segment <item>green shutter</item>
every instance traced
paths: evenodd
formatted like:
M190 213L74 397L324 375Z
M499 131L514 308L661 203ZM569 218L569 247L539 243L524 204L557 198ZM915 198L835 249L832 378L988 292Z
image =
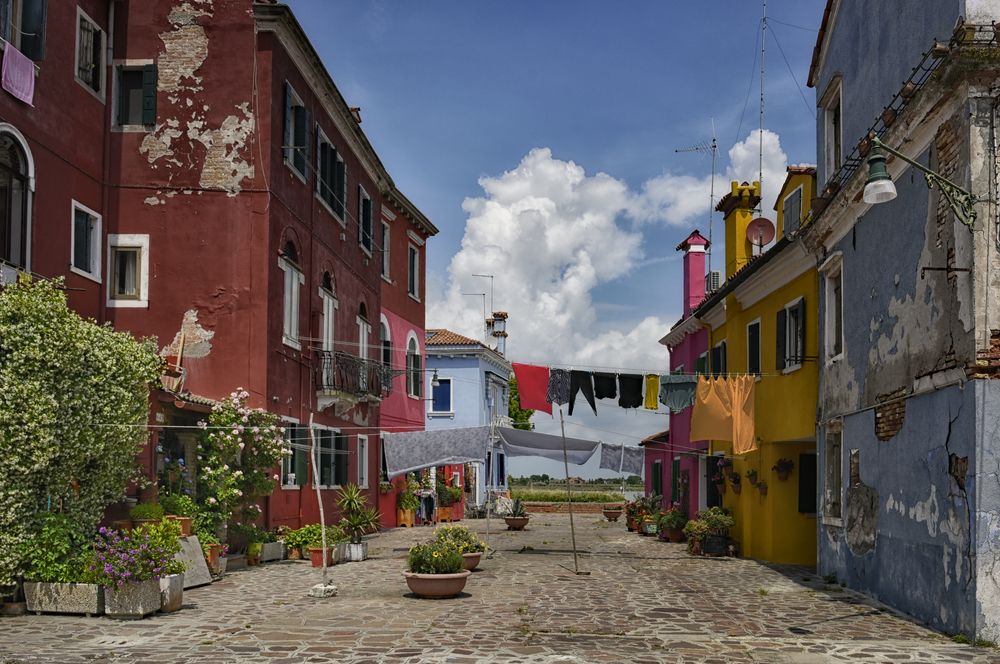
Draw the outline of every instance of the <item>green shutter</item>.
M309 467L308 459L309 451L309 441L307 437L307 429L300 427L293 427L292 432L294 470L296 478L295 486L307 486L307 482Z
M776 369L781 370L785 369L786 341L787 313L783 308L777 312L776 321Z
M34 61L43 60L45 52L45 36L47 0L29 0L21 4L21 20L20 30L21 34L20 49L22 54Z
M157 68L155 64L142 66L142 124L146 126L152 126L156 124L157 108Z
M799 356L797 359L797 363L802 364L807 354L806 349L806 311L805 300L804 298L799 301L797 307L798 311L799 329Z
M671 474L671 501L675 503L680 502L680 484L679 480L680 472L680 459L674 459L672 463Z
M662 495L662 466L661 462L657 460L651 464L651 471L652 479L651 486L653 495Z
M291 88L287 81L284 84L284 118L283 147L282 152L284 160L291 161L291 147L294 143L294 139L292 135L292 129L293 117Z

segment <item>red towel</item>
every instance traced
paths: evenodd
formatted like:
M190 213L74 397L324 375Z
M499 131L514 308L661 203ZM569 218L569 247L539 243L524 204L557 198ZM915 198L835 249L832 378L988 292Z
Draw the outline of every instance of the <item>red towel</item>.
M548 367L516 363L512 363L518 387L521 408L545 412L551 414L552 410L551 405L546 398L549 379L549 371Z

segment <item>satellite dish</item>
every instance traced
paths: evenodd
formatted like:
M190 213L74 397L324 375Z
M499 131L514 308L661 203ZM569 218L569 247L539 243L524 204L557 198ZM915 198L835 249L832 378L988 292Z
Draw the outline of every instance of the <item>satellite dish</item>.
M760 250L774 239L775 235L775 225L769 220L763 217L759 217L752 220L749 224L746 233L747 239L752 245L757 246Z

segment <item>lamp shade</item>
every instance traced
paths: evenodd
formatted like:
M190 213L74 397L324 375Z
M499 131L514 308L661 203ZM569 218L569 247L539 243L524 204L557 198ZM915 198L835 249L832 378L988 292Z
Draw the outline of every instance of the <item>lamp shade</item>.
M872 149L868 159L869 175L864 188L863 199L866 203L875 204L891 201L897 196L896 189L889 175L885 164L886 160L885 156L877 145Z

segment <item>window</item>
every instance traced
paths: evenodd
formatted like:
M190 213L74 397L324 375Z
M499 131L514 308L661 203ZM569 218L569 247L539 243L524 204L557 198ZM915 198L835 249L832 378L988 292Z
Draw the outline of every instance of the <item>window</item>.
M662 495L663 486L662 463L660 460L654 460L651 465L651 495Z
M698 375L706 375L708 372L708 353L703 353L698 356L696 361L695 368L695 373Z
M497 473L496 480L496 485L504 488L507 484L507 479L505 463L505 455L499 451L496 456L496 469Z
M135 307L144 308L148 306L149 236L144 234L110 234L108 238L108 297L107 306L122 308Z
M408 245L408 292L411 297L419 300L419 278L420 274L419 261L419 251L414 245Z
M674 503L681 503L681 477L680 458L676 456L671 463L671 501Z
M298 262L297 252L292 242L286 242L283 254L279 259L279 267L283 273L283 333L282 340L285 345L301 350L299 339L300 295L300 288L304 281L304 277L297 264Z
M344 217L346 191L346 172L344 160L320 128L317 125L317 139L316 190L318 196L343 226L345 222Z
M360 303L357 321L359 338L358 345L358 356L362 359L368 359L368 345L372 327L367 318L366 309L364 303Z
M77 12L78 21L77 42L76 79L84 86L99 96L103 97L105 72L104 60L105 32L89 17L78 7Z
M824 127L824 154L826 171L824 176L827 182L840 167L842 163L842 100L840 79L836 78L831 84L821 103Z
M326 428L314 427L313 432L314 437L312 450L313 454L313 487L317 484L322 487L331 487L335 462L333 441L335 432Z
M751 323L747 326L747 373L754 375L759 375L761 366L760 351L760 321L758 320Z
M711 365L711 371L713 376L719 376L727 373L727 342L724 340L711 349L710 361Z
M432 394L431 409L431 413L448 414L452 414L452 382L450 378L439 378L437 387L432 385L431 390Z
M0 136L0 259L14 266L27 269L28 264L30 198L29 159L14 135L5 131Z
M793 193L788 195L784 200L782 213L783 217L783 232L786 236L794 233L799 229L802 217L802 188L800 185Z
M303 181L307 181L307 167L310 162L310 145L308 129L310 122L309 112L290 84L286 80L284 91L284 118L283 157L285 162Z
M837 519L842 517L842 491L843 487L842 474L842 431L838 428L827 427L825 434L824 502L824 516Z
M370 198L363 188L359 187L359 209L358 213L359 227L359 242L366 253L371 255L373 248L372 207L372 203Z
M825 280L826 297L825 320L825 344L827 360L834 360L843 354L843 288L842 267L838 264L827 273Z
M817 501L817 458L816 454L805 453L799 455L798 492L798 512L805 514L815 515L817 511L816 507Z
M384 432L379 438L379 454L380 476L380 482L390 482L387 466L387 462L385 454L385 447Z
M116 101L117 106L115 121L119 127L141 126L148 127L155 125L156 117L157 70L155 64L146 64L141 66L132 66L120 65L116 67L117 92Z
M384 367L390 368L392 364L392 353L390 332L387 322L384 318L380 322L380 337L381 361Z
M320 318L321 351L330 352L334 350L335 336L335 313L338 306L332 277L329 272L324 272L319 293L322 307Z
M368 436L359 434L357 443L358 457L358 486L361 488L368 488Z
M348 439L347 435L337 432L333 438L333 454L334 464L332 476L334 486L345 486L348 482L348 474L349 456Z
M777 312L776 357L776 368L787 372L798 369L804 360L805 348L805 303L803 297L789 304Z
M421 384L422 380L421 363L421 359L416 339L412 336L407 343L407 392L409 396L416 398L421 398Z
M12 44L27 57L36 62L44 58L44 50L47 0L0 0L0 37Z
M382 224L382 236L381 240L382 258L382 276L387 280L389 280L390 274L390 227L388 223L383 221Z
M100 282L101 234L101 216L73 200L72 207L72 236L71 241L72 271ZM131 270L127 273L131 276L129 293L122 296L136 298L138 294L136 289L137 275L137 270Z
M285 423L285 445L292 453L283 457L282 464L282 486L305 486L308 478L308 451L310 442L308 438L308 428Z

